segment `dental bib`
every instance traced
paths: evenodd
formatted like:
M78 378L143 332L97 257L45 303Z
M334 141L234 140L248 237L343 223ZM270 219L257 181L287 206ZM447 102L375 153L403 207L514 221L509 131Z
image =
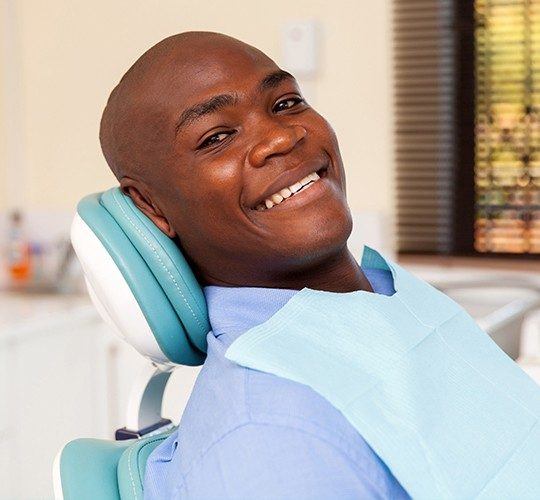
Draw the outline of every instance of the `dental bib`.
M391 297L369 292L333 293L304 288L270 319L244 333L227 350L226 357L243 366L272 374L310 386L340 411L376 452L411 496L418 499L451 498L540 498L540 388L479 328L471 317L450 298L365 246L361 267L365 269L384 269L392 271L395 292Z

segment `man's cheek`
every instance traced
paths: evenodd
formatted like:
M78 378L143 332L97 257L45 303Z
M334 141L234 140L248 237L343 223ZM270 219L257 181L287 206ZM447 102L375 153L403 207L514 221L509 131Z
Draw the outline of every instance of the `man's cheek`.
M241 166L239 165L236 157L231 159L229 155L223 155L201 168L203 169L204 176L211 186L219 185L224 186L229 186L240 181L240 173Z

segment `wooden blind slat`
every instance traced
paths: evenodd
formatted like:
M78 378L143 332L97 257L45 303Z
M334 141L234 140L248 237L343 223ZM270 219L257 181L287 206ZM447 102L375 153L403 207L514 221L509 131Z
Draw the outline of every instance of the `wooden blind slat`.
M448 0L394 0L394 94L394 104L396 113L395 144L397 199L398 251L435 251L447 252L451 244L452 196L455 127L452 118L455 101L454 84L454 63L455 51L452 31L454 19L452 2Z

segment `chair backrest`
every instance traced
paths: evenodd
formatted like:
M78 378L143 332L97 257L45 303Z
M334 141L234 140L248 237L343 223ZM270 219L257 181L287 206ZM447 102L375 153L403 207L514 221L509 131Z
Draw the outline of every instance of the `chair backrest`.
M204 295L192 271L177 244L158 229L118 187L87 196L79 202L71 231L71 238L74 249L81 263L90 295L100 314L119 336L132 345L142 355L161 365L175 364L198 365L204 361L206 350L206 335L210 329Z
M98 499L115 500L140 500L144 498L144 479L147 460L151 452L171 434L170 431L139 439L118 442L99 439L87 438L76 439L65 445L56 456L53 467L53 483L55 500L94 500Z

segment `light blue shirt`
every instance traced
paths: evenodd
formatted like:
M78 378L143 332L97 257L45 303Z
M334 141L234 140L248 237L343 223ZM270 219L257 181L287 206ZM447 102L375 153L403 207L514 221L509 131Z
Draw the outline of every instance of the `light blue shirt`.
M208 356L198 378L177 430L150 455L147 464L144 489L147 499L215 499L219 498L260 499L344 498L369 499L410 498L387 467L341 413L308 386L234 364L223 356L231 343L247 330L267 320L295 294L297 290L244 287L236 288L210 286L204 288L212 330L208 335ZM392 277L389 271L371 270L365 272L375 292L390 295L394 292Z

